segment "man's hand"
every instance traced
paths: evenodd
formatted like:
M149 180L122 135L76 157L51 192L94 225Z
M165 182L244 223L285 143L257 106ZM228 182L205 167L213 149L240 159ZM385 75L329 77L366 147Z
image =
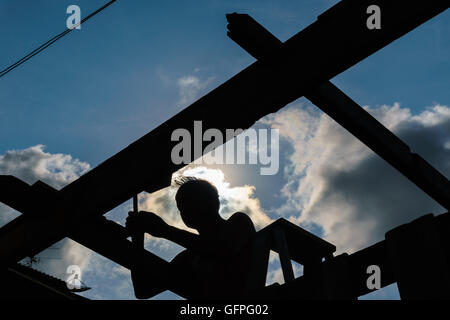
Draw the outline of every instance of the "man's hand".
M160 217L154 213L150 212L143 211L139 211L138 213L131 211L128 216L126 220L126 227L131 233L140 232L147 232L153 236L158 237L166 237L169 232L170 226Z

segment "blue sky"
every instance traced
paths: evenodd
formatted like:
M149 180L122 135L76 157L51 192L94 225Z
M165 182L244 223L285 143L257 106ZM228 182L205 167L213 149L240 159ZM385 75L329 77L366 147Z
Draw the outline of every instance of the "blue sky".
M43 175L34 176L60 186L86 171L86 166L73 163L76 159L92 168L156 127L194 101L252 63L254 59L227 37L225 13L248 13L280 39L284 41L314 21L319 14L339 1L328 0L280 1L122 1L118 1L43 52L0 79L0 157L15 149L19 153L39 144L46 147L32 151L58 166L62 162L71 175L61 180L54 178L55 171L50 170ZM323 216L315 211L319 206L310 198L316 193L331 208L366 205L387 211L395 209L382 207L383 196L357 205L344 197L352 196L353 184L343 184L340 174L353 174L354 184L365 183L357 171L349 173L338 165L341 158L364 149L336 127L303 97L256 126L279 128L281 132L280 151L280 172L274 176L260 176L256 166L211 166L209 170L220 169L224 174L229 190L247 185L253 187L251 197L259 200L253 210L272 219L283 216L330 240L342 241L342 250L355 250L382 239L383 232L429 211L442 214L441 208L428 198L422 197L418 206L423 211L394 217L383 216L383 223L376 221L376 216L349 214L348 218L361 226L361 235L355 231L358 242L332 223L338 218ZM362 106L367 106L377 118L402 138L448 177L449 134L446 119L450 102L450 14L448 10L440 15L333 79L334 83ZM4 68L64 29L67 16L66 9L71 3L80 6L83 17L107 2L95 0L60 1L52 0L30 1L21 0L13 1L0 0L0 37L2 41L0 64ZM322 149L318 133L328 134L338 132L343 141L350 141L355 147L334 162L318 161L323 167L316 168L308 162L301 162L309 156L316 160L319 154L305 153L296 141L312 147L308 150ZM366 158L342 163L360 168L377 168L388 176L392 176L391 170L368 151ZM311 181L322 181L324 186L339 184L348 194L318 193ZM309 135L290 130L289 119L310 120ZM391 185L401 186L405 199L419 192L399 175ZM432 140L441 142L435 149L428 148L417 138L421 132ZM125 211L119 208L109 215L123 224ZM325 177L322 170L329 167L337 170L334 175ZM20 172L11 166L4 166L2 174ZM97 297L121 298L101 290ZM385 298L396 298L395 290L391 290ZM373 237L361 236L366 230L373 231ZM167 252L177 252L171 246ZM100 281L92 276L91 282ZM349 242L359 244L348 247Z

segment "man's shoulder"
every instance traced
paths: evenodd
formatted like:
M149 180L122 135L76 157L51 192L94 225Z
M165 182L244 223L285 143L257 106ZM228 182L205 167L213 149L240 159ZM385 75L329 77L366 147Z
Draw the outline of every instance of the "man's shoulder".
M228 221L238 228L244 231L244 230L248 231L255 232L255 228L253 222L250 217L246 214L242 212L235 212L228 220Z

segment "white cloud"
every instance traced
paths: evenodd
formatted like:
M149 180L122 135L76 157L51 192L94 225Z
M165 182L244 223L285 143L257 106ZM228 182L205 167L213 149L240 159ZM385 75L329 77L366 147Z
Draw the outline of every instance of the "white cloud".
M275 283L282 284L284 283L284 279L281 267L278 267L268 271L266 279L266 286L270 285Z
M438 104L432 107L428 107L425 111L418 115L411 118L411 120L423 125L425 127L430 127L437 126L443 124L449 120L450 116L450 107L444 106Z
M90 169L90 165L77 159L73 159L71 155L65 154L52 154L44 151L45 145L38 145L20 150L11 150L0 156L0 174L5 175L13 175L32 185L36 180L41 180L55 188L59 189L73 181Z
M180 97L178 103L179 105L186 106L191 103L197 98L198 98L200 93L207 88L207 86L214 80L214 76L203 81L197 76L188 75L180 77L177 81L177 85L179 89L179 95Z
M382 239L388 230L421 215L431 212L438 214L443 212L442 208L350 134L326 115L316 111L306 104L297 104L265 118L261 121L281 130L279 135L291 143L293 151L288 154L288 163L285 168L286 183L281 192L287 202L276 210L278 214L306 227L317 226L321 228L326 239L337 245L339 251L352 252ZM450 142L450 107L436 105L417 115L412 115L410 110L396 103L392 106L383 105L377 108L364 107L366 110L410 145L412 151L420 154L445 175L450 176L450 151L447 147Z
M55 154L44 152L44 145L37 145L25 149L8 151L4 155L0 155L0 175L12 175L30 184L40 180L48 184L57 189L61 188L73 181L90 169L90 165L77 159L73 159L72 155L64 154ZM67 278L66 270L69 265L78 265L82 271L81 278L83 282L84 273L92 271L92 264L98 264L99 255L69 239L64 239L37 255L40 259L38 264L32 266L63 280ZM10 221L21 214L5 205L0 204L0 226ZM94 268L99 272L103 267Z
M20 150L11 150L0 156L0 175L12 175L30 184L40 180L58 189L73 181L90 169L90 165L77 159L73 159L71 155L63 154L52 154L44 151L45 145L38 145ZM10 221L19 215L20 213L0 203L0 226Z

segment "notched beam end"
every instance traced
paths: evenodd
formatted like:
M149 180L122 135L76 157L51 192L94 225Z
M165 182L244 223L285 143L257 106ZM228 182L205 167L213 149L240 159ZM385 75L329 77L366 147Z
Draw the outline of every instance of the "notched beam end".
M228 31L227 36L231 38L235 42L251 55L258 60L269 57L275 53L279 54L283 47L283 43L248 14L242 14L235 13L231 14L227 14L226 16L229 23L227 26Z

